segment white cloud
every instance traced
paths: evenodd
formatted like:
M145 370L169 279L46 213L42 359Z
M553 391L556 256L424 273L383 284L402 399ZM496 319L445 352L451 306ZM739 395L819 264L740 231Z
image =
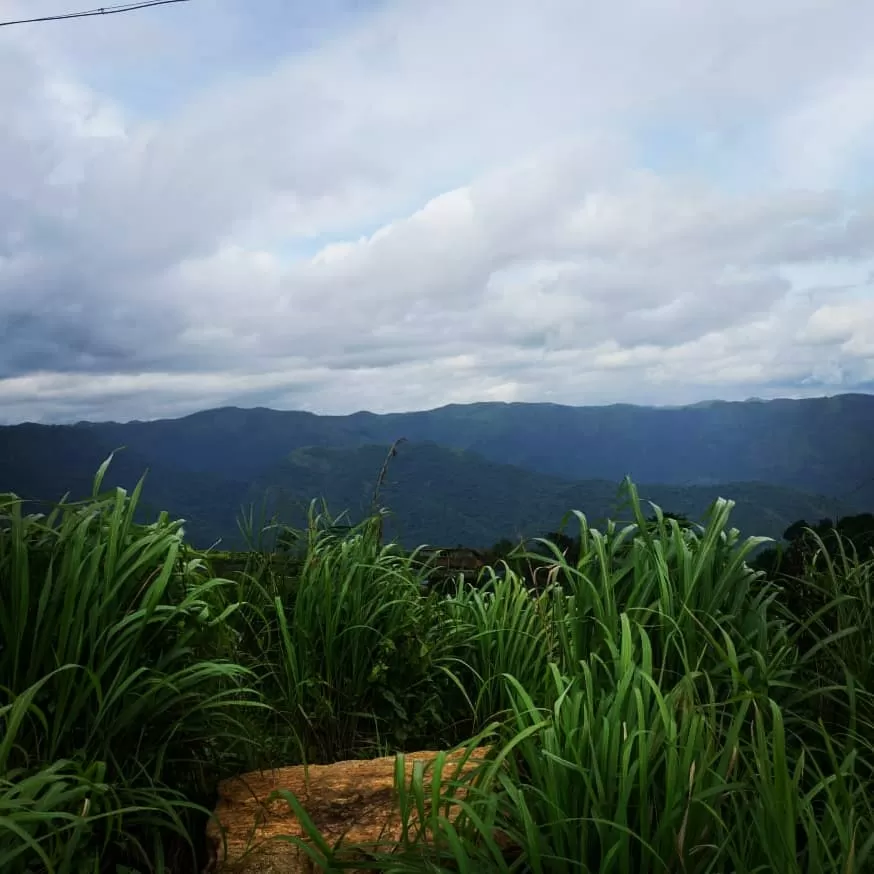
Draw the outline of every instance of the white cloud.
M874 138L874 61L867 57L867 68L838 77L818 85L806 101L783 117L775 127L775 145L782 160L781 175L787 184L801 186L841 184L866 154Z
M75 24L27 28L0 33L0 89L5 115L0 137L0 404L5 418L148 417L223 403L265 403L329 411L418 408L478 399L663 402L845 390L874 380L871 267L874 262L874 204L864 159L874 145L873 63L866 50L874 9L848 0L770 0L758 4L633 0L607 5L459 0L437 4L381 3L354 14L343 0L322 7L304 34L290 30L301 14L270 0L259 6L200 0L180 15L139 13ZM704 144L693 167L663 166L666 150L681 155L684 141Z

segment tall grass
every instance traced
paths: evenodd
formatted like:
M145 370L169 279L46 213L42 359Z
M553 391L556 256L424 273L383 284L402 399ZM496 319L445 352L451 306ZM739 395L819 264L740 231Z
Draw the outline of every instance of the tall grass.
M836 532L828 544L812 529L808 532L813 546L802 577L780 577L781 594L779 608L789 616L793 639L798 652L798 672L804 676L803 689L799 690L794 710L806 718L798 730L803 734L827 733L832 745L846 751L871 743L874 738L874 558L860 559L851 543ZM821 751L817 764L821 768L833 754L830 749ZM861 761L863 767L874 767L874 763Z
M0 507L0 577L3 587L3 608L0 612L0 715L5 723L0 758L5 816L0 819L0 859L5 860L4 871L23 870L37 855L48 870L78 871L59 823L78 841L77 863L115 858L144 868L161 867L191 843L189 833L197 801L210 802L211 774L238 744L237 705L255 700L246 688L250 672L226 659L199 655L220 651L234 605L221 595L227 582L206 577L198 560L181 562L182 526L163 517L144 527L134 521L142 483L129 496L121 490L100 496L104 465L96 477L93 501L59 505L47 517L23 514L21 501L7 496Z
M274 755L283 761L329 762L373 753L377 748L401 748L435 729L443 720L438 694L452 640L451 630L434 597L422 597L423 569L393 546L379 543L380 517L375 517L350 530L338 530L336 520L312 506L307 530L294 533L302 548L295 577L241 575L239 595L246 605L233 620L241 632L237 659L250 666L259 678L259 689L273 709Z
M541 592L532 592L523 579L508 569L503 576L496 575L492 569L486 569L475 588L459 582L456 593L442 602L441 607L449 619L453 637L452 675L462 697L454 696L452 687L445 690L449 705L466 723L471 733L481 730L493 720L506 715L511 708L511 698L504 677L514 675L539 701L547 697L550 680L543 667L556 657L559 635L553 603L557 593L553 584Z
M516 681L508 677L514 695L513 736L492 755L491 765L470 776L447 781L429 793L421 774L397 783L400 799L437 797L423 817L420 804L403 807L411 838L389 852L373 854L370 869L391 871L564 872L861 872L871 870L874 816L871 803L870 744L823 770L809 764L806 748L793 742L776 702L698 700L692 707L679 689L662 691L647 672L650 648L643 631L626 622L622 644L611 662L594 661L572 680L552 670L557 696L552 708L539 708ZM450 822L438 813L460 798L461 814ZM496 837L504 838L497 853Z
M404 872L470 871L578 872L678 871L697 872L861 872L874 868L874 736L857 716L867 681L841 652L851 634L833 632L834 621L871 622L865 594L870 568L851 561L830 573L831 584L842 592L819 617L824 623L817 650L840 662L848 680L828 690L844 704L827 728L811 709L812 659L797 645L800 620L779 607L780 587L750 570L745 559L759 541L743 540L728 525L731 502L717 501L702 529L685 531L655 508L656 525L649 525L629 483L636 523L598 533L579 515L581 550L572 565L554 544L544 543L552 558L545 568L550 584L523 597L523 582L509 573L502 582L490 577L484 592L460 592L445 607L469 623L468 641L459 649L477 683L480 721L491 708L501 719L488 765L461 779L448 780L428 790L421 773L396 785L407 828L400 846L371 854L371 869ZM455 801L462 813L451 821L442 814Z
M597 530L576 513L580 547L571 558L551 542L446 594L427 593L422 563L382 540L380 515L348 530L314 504L304 531L270 531L274 546L260 544L226 580L210 572L209 558L184 547L182 526L162 515L150 526L134 522L141 491L101 493L102 467L90 502L61 505L47 516L26 515L17 497L0 499L0 871L188 871L217 777L257 765L325 762L415 748L491 744L487 758L470 772L450 771L430 785L425 770L397 768L397 800L405 828L397 846L334 850L312 829L309 853L327 868L357 867L402 872L760 872L874 871L873 563L844 550L820 550L804 575L811 601L749 569L748 558L759 542L730 528L731 501L716 501L702 527L688 527L641 503L628 482L631 522Z

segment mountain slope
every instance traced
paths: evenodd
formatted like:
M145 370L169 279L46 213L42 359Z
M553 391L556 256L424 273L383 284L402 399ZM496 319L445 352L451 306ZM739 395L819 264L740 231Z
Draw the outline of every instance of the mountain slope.
M619 482L601 479L573 482L511 466L494 463L470 453L429 444L407 444L390 463L387 480L381 491L381 500L393 513L386 531L411 547L425 543L443 546L489 546L503 537L535 536L557 527L569 510L584 511L592 522L600 523L606 518L629 518L620 505ZM252 495L271 489L271 505L297 521L312 495L324 496L333 512L348 511L357 518L369 508L376 476L385 457L384 445L347 450L320 447L298 450L253 484ZM717 497L735 499L734 525L747 534L779 537L790 524L800 518L814 520L845 511L830 500L759 482L689 487L638 484L641 497L671 511L699 520Z
M0 429L0 492L11 492L32 501L53 502L68 494L70 500L80 500L91 495L95 473L116 447L104 443L95 431L65 427L26 424ZM104 489L119 486L131 490L145 473L146 477L140 516L144 519L153 519L161 509L187 520L186 530L193 541L206 546L213 541L217 533L234 534L239 509L248 496L250 482L229 480L209 474L181 471L152 461L137 452L124 448L115 454L104 479Z
M844 395L836 397L795 400L720 402L677 408L653 408L619 405L604 407L569 407L546 404L480 404L451 406L424 412L381 415L358 413L347 416L318 416L308 413L228 408L203 412L180 419L151 422L84 424L73 427L94 432L106 446L124 445L156 462L181 470L207 472L234 480L249 480L286 457L289 452L306 446L351 447L390 443L400 437L476 452L491 460L569 479L604 478L615 482L627 474L637 481L689 485L739 481L764 482L837 497L863 508L874 505L874 454L869 449L874 430L874 395Z
M385 532L410 547L422 544L487 546L505 537L537 536L557 527L568 510L581 510L594 522L625 516L619 503L618 483L603 479L575 482L493 462L471 453L430 444L406 444L392 462L379 499L392 513ZM292 524L302 524L311 499L324 498L333 514L348 511L352 520L360 519L371 507L375 481L386 454L386 446L369 446L346 449L314 447L300 449L247 483L200 473L182 473L122 449L115 457L104 484L131 488L149 466L144 493L144 514L151 517L161 508L187 520L187 532L194 543L206 547L221 538L226 547L242 546L236 523L240 508L251 504ZM0 488L31 498L52 501L68 490L74 499L89 495L94 472L109 450L88 431L72 435L65 429L23 426L0 432ZM671 511L699 519L718 495L737 500L734 522L744 532L778 537L787 526L801 517L812 521L844 510L826 500L780 487L754 483L691 487L639 485L641 496Z
M743 532L775 536L800 517L811 521L874 507L874 462L867 448L874 430L874 396L849 396L811 401L716 403L672 410L625 406L584 408L515 404L481 404L386 416L363 413L339 417L234 408L208 411L176 420L58 426L24 425L0 428L0 491L14 491L29 498L54 499L69 490L75 498L89 494L95 469L113 449L124 446L111 465L106 484L131 488L148 467L144 513L164 509L189 520L188 530L195 542L206 546L220 536L230 545L238 544L236 518L241 505L260 502L269 493L270 505L298 523L310 499L324 497L334 513L348 509L358 516L370 507L373 485L390 443L399 436L411 438L391 464L382 499L396 514L388 530L410 545L421 543L486 545L504 537L536 535L556 526L567 510L580 509L596 520L615 513L618 482L628 473L640 485L641 494L668 510L698 518L718 494L738 501L734 522ZM842 499L861 481L870 484Z

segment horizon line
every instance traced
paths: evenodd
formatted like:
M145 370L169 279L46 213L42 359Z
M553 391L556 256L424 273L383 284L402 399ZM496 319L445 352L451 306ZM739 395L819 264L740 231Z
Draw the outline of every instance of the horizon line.
M24 426L59 427L76 427L92 425L126 425L178 421L208 414L228 411L249 412L292 413L327 419L348 418L359 416L385 417L434 413L448 409L490 406L495 407L513 407L534 406L576 410L627 407L644 410L685 410L716 405L761 405L785 402L800 403L852 397L874 397L874 392L855 391L802 397L781 396L770 398L751 397L741 400L730 400L715 398L683 404L645 404L620 401L602 404L572 404L547 401L477 401L448 403L436 407L380 412L362 409L346 413L319 413L302 409L282 409L263 405L245 406L230 404L204 408L176 416L157 416L153 418L109 419L86 419L52 422L25 420L0 424L3 428Z

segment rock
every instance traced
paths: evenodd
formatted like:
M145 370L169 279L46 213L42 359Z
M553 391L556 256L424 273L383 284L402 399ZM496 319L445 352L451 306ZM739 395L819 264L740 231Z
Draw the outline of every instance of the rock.
M346 761L328 765L292 766L268 772L253 772L220 783L215 817L208 826L207 836L213 850L214 863L209 868L216 874L313 874L320 870L303 849L289 841L278 840L278 836L307 837L286 799L267 800L275 790L287 790L294 794L307 814L332 847L342 839L344 843L379 843L387 846L396 843L401 833L400 819L396 810L395 771L396 758L392 756L372 760ZM404 754L408 782L416 762L426 763L425 784L430 787L436 750ZM466 751L462 750L447 755L443 770L444 776L450 779ZM483 760L486 750L479 747L463 764L461 772L468 772ZM218 822L225 831L228 852L225 857Z

